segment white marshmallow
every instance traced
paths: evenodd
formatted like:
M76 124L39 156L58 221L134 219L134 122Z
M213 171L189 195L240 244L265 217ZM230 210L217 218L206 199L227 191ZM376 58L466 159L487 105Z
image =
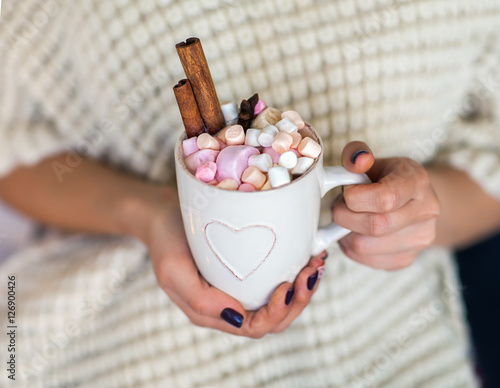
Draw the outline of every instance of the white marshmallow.
M225 134L225 141L228 146L233 145L240 145L244 144L245 140L245 133L242 126L235 124L237 125L233 125L226 129Z
M273 165L272 159L270 155L266 154L262 154L258 155L251 155L248 161L249 166L253 166L258 168L260 171L264 172L268 172L269 170Z
M277 123L275 125L279 130L288 133L290 133L298 131L298 127L289 117L285 117Z
M209 149L218 150L220 149L220 145L218 141L208 133L204 133L200 135L199 135L197 139L197 145L200 150L203 149Z
M232 102L221 105L221 109L224 117L226 126L235 125L238 121L238 114L239 114L237 105L233 102Z
M289 151L282 153L279 159L279 165L288 169L293 169L297 164L297 159L298 161L297 155L293 152L295 151Z
M261 132L261 130L253 128L250 128L246 130L245 145L251 145L249 146L259 147L260 143L258 142L258 138Z
M307 157L300 157L302 158L298 158L296 166L291 171L293 175L301 175L305 173L314 163L314 159Z
M275 135L279 133L279 130L273 125L267 125L261 132L258 137L258 141L261 146L265 147L269 147L271 146L274 139Z
M269 175L269 180L271 184L272 187L274 188L282 186L291 182L290 174L286 168L279 166L270 169L268 173Z
M291 110L290 110L282 113L281 116L283 118L287 117L291 119L298 127L299 130L303 129L305 127L305 123L304 121L298 112Z

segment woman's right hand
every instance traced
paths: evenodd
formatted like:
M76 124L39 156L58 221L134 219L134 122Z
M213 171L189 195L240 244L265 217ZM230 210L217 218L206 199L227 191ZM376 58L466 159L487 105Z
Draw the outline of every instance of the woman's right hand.
M267 305L256 311L246 311L238 301L207 283L199 273L190 252L183 227L177 192L171 189L159 188L160 194L154 202L152 211L147 213L152 215L143 239L149 250L158 283L175 304L185 313L193 324L216 329L233 334L253 338L260 338L269 333L282 332L297 317L308 304L317 288L324 263L325 253L311 259L307 266L298 275L294 284L284 283L277 288Z

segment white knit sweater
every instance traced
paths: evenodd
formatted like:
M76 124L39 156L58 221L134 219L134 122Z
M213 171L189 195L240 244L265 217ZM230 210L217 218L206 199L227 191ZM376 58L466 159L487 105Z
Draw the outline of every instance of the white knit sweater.
M0 176L20 164L32 164L63 149L90 156L149 180L166 183L173 181L172 147L182 126L171 88L184 75L173 45L191 35L201 37L220 99L238 101L256 92L271 106L296 109L321 132L326 148L326 163L339 164L342 147L353 138L367 141L376 156L409 156L422 163L444 162L465 170L489 192L500 199L500 136L498 126L498 37L500 22L500 2L493 0L368 0L257 0L251 1L225 0L92 0L70 2L65 0L4 0L0 28ZM135 240L62 236L22 250L1 266L1 274L17 274L17 382L7 382L5 366L0 371L0 386L39 387L396 387L470 387L475 385L468 359L467 341L452 262L446 250L429 249L409 268L395 272L377 271L352 262L333 246L321 287L308 307L286 332L253 341L194 326L157 286L146 249ZM63 179L78 165L76 157L68 160ZM7 316L3 297L0 316Z

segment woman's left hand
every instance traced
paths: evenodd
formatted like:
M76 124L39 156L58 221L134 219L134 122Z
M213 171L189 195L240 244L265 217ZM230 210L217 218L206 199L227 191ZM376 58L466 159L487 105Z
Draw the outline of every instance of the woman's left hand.
M373 183L369 184L345 187L343 195L336 200L333 210L333 221L353 232L339 241L340 247L347 256L356 261L371 267L389 270L410 266L421 251L432 244L436 235L436 223L440 208L437 197L431 185L428 173L424 167L411 159L399 157L375 160L367 144L358 141L347 144L342 152L343 166L351 172L368 174Z

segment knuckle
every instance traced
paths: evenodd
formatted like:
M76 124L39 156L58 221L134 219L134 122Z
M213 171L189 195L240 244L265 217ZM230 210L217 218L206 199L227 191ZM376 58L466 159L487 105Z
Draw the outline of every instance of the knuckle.
M391 227L391 218L388 214L384 213L376 213L370 215L368 221L369 235L376 237L386 235L390 231Z
M196 314L201 316L205 315L207 309L207 305L204 299L195 297L194 297L189 300L188 304L192 311Z
M431 185L430 179L429 175L427 171L423 166L419 165L418 164L417 175L417 181L420 186L421 187L425 188Z
M379 193L376 198L378 211L382 213L387 213L391 212L396 208L397 200L397 192L388 188L384 190Z
M339 206L335 206L332 211L332 221L338 224L341 219L340 210Z
M169 271L165 269L166 265L161 265L156 272L156 276L157 282L161 289L165 291L169 290L171 288L172 282L171 276Z
M369 247L366 239L361 236L358 235L353 237L351 241L351 245L349 250L357 256L355 257L361 256L365 254L369 251Z
M260 339L264 337L267 333L264 323L262 319L254 319L254 320L250 326L245 331L245 336L246 336L253 339Z

